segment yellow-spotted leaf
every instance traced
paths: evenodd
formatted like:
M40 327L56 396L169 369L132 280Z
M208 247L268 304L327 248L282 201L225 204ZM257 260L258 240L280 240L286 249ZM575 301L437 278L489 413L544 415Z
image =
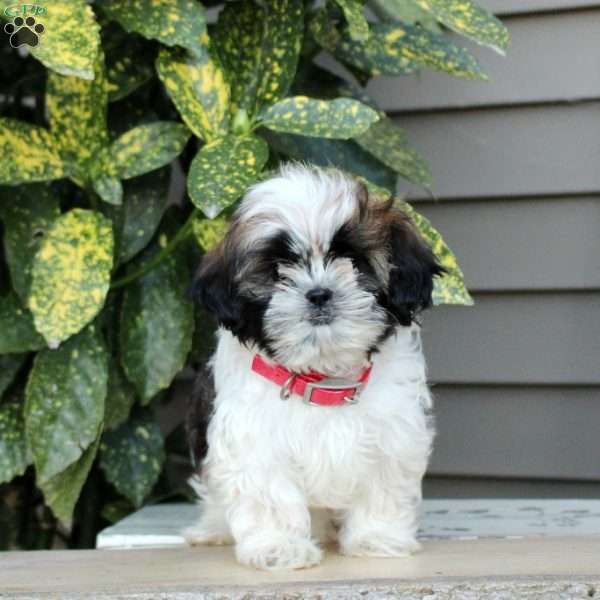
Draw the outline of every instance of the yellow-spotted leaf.
M4 223L4 253L9 268L12 285L23 303L27 303L31 281L32 264L36 253L48 230L56 218L60 215L59 200L49 185L38 183L8 188L5 201L0 204L0 218Z
M178 123L165 121L146 124L134 128L122 135L113 142L110 148L109 154L111 165L111 170L119 179L128 179L157 169L169 163L180 154L190 137L190 131L183 125Z
M458 264L455 256L436 229L431 224L429 220L415 210L412 206L405 202L397 202L398 206L409 216L424 238L430 245L440 265L444 267L447 273L434 279L433 301L435 305L445 304L472 305L473 301L466 287L463 274Z
M193 57L179 51L164 49L160 52L156 65L159 76L183 120L197 137L209 142L227 133L228 127L228 112L230 91L223 72L219 65L211 58L208 46L207 36L204 36L205 51L201 56Z
M81 209L74 209L56 219L42 243L34 259L29 305L33 314L36 328L44 337L52 348L79 331L92 320L103 306L109 287L110 274L113 262L113 236L110 221L98 212Z
M108 481L113 484L118 491L127 498L137 507L141 506L144 500L151 491L158 479L165 459L164 444L160 428L147 408L136 412L131 419L123 424L117 430L105 433L102 439L100 450L100 465Z
M198 218L193 221L193 233L198 243L203 250L207 252L214 248L221 240L225 234L229 226L229 219L223 216L219 216L214 219Z
M367 131L354 138L359 145L383 163L410 181L429 187L432 182L430 169L422 157L413 149L409 145L404 131L388 118L382 118L371 126Z
M193 203L209 218L213 218L236 201L257 178L268 158L268 147L265 141L255 136L238 137L228 136L204 146L193 159L187 179L188 192Z
M424 10L411 0L371 0L375 8L376 13L381 21L400 21L411 25L418 23L430 30L440 32L441 29L436 20L429 12Z
M45 341L35 329L32 316L29 310L23 307L16 293L12 292L5 296L0 296L0 354L6 354L21 353L38 350L46 346Z
M25 418L27 438L32 454L38 479L42 483L52 478L80 459L85 449L94 443L102 427L108 376L108 355L98 325L92 324L56 350L46 349L37 354L26 386Z
M319 100L301 96L297 96L284 99L268 108L261 113L261 120L263 125L271 129L278 131L316 137L339 139L347 139L361 134L380 118L376 111L356 100L345 98L340 98L333 100Z
M103 173L94 179L92 183L94 191L98 194L103 201L109 204L118 205L122 205L123 190L121 180L105 173Z
M159 391L168 388L176 374L184 367L192 343L193 329L193 305L185 296L190 276L184 255L178 250L149 272L126 287L122 307L120 333L121 362L126 376L135 387L142 403L147 404ZM140 255L139 260L133 262L138 266L150 258L158 248L152 247Z
M128 96L153 77L155 72L154 67L156 52L153 43L133 34L128 34L115 28L106 28L103 37L103 45L106 57L106 76L109 101L114 102L122 99Z
M99 51L95 64L95 79L91 81L77 77L69 77L49 72L46 91L46 105L49 116L50 128L55 140L56 147L64 162L68 164L71 171L70 175L80 184L91 179L90 169L95 160L102 154L108 142L108 136L106 115L107 99L107 89L104 73L104 56Z
M308 28L313 37L318 44L329 51L333 53L341 40L341 36L334 21L331 17L329 8L330 4L326 4L317 10L311 20L309 21Z
M63 75L70 75L88 79L94 79L94 67L100 43L99 27L92 9L85 0L54 0L40 4L46 11L39 11L35 4L23 4L10 0L0 0L0 15L5 19L16 16L16 10L20 11L19 16L33 17L36 22L34 26L39 43L30 49L31 53L48 68ZM8 16L5 11L8 7Z
M509 44L510 38L508 31L501 21L488 11L480 7L471 0L412 0L417 6L433 15L437 20L450 29L472 39L478 43L492 48L503 55Z
M65 169L50 132L43 128L34 126L27 123L7 118L0 118L0 180L0 184L17 184L29 182L54 180L65 176Z
M467 50L452 43L446 36L432 32L419 25L414 26L398 23L378 23L371 26L371 33L366 43L359 43L348 38L343 39L336 50L336 56L342 60L351 64L372 75L382 74L391 75L404 74L415 70L420 64L461 78L476 79L487 79L477 61Z
M220 60L228 74L232 96L232 114L244 109L252 119L263 106L271 104L285 96L294 78L302 42L304 23L303 17L304 9L302 0L272 0L260 4L250 0L227 3L220 13L213 38Z
M9 482L15 477L23 474L30 461L26 441L22 399L19 394L15 393L0 403L0 484Z
M365 41L369 35L369 25L364 15L364 0L335 0L342 10L345 18L348 25L348 29L351 39L359 41Z
M43 492L45 502L52 510L55 516L67 526L71 526L73 511L98 452L100 440L100 434L97 439L86 449L78 460L70 465L63 471L45 481L40 481L39 485Z
M103 0L100 7L109 17L117 21L126 31L138 33L149 39L155 39L168 46L181 46L197 54L203 54L203 45L201 38L206 32L205 14L202 4L197 0L137 0L133 2L129 0Z
M112 355L109 364L109 372L107 392L105 407L104 424L104 430L109 431L117 428L128 419L131 410L137 399L135 389L132 384L128 381L116 356Z
M170 176L168 167L125 181L123 204L120 208L106 207L113 224L116 245L115 260L116 264L121 264L128 261L144 248L151 239L156 231L167 206Z

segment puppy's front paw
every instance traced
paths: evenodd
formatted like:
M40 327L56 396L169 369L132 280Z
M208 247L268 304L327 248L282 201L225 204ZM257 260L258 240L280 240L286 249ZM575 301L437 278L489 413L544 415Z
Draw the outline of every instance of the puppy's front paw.
M393 534L380 532L370 534L357 536L348 536L344 539L340 539L340 547L342 554L350 556L373 557L406 557L420 550L421 546L412 536L394 536Z
M322 556L322 551L311 539L299 537L288 537L278 534L262 534L258 536L253 536L240 541L236 546L236 557L240 563L255 568L264 570L299 569L311 567L320 563Z

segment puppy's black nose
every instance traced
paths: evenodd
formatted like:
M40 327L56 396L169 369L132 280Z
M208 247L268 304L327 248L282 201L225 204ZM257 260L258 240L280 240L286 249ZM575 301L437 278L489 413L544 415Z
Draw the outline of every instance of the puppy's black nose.
M306 298L313 304L320 307L324 305L331 299L332 295L332 291L330 289L319 287L317 287L310 290L306 293Z

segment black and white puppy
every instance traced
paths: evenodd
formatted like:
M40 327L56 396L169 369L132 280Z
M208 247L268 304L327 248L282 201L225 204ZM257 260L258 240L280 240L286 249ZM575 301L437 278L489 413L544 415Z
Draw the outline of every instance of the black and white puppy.
M283 167L276 176L252 187L244 198L223 241L201 262L193 291L219 322L218 345L211 362L216 394L207 434L208 448L195 486L201 499L200 523L185 532L190 543L233 544L240 563L264 569L309 567L320 562L322 554L319 542L337 538L341 553L357 556L404 556L419 548L415 538L422 481L432 444L431 404L416 315L430 304L434 277L443 271L407 217L390 203L370 199L363 185L339 171L292 164Z

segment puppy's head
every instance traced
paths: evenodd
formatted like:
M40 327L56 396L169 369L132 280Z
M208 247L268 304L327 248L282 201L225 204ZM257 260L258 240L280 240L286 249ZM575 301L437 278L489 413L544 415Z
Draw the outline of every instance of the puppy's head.
M415 230L407 216L389 203L370 199L364 186L339 171L289 165L282 168L278 175L251 188L234 217L229 231L217 248L205 256L198 270L193 289L195 294L216 317L220 325L228 329L242 342L257 346L274 360L295 371L314 370L335 375L358 367L396 326L409 326L419 312L430 305L434 276L442 272L430 249Z

